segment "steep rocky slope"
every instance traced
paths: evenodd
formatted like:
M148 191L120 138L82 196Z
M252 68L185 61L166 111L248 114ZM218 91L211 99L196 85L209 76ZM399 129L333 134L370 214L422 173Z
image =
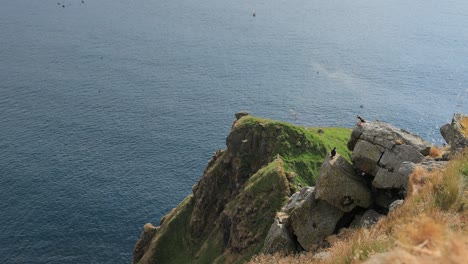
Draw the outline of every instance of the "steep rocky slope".
M246 261L254 254L262 250L265 238L276 213L296 190L296 184L314 185L320 168L328 152L335 146L344 158L350 161L350 155L345 146L351 131L347 129L307 129L280 122L256 118L246 114L238 114L226 141L227 149L217 151L210 160L200 180L193 188L193 193L162 219L158 227L147 224L140 239L135 246L133 263L233 263Z

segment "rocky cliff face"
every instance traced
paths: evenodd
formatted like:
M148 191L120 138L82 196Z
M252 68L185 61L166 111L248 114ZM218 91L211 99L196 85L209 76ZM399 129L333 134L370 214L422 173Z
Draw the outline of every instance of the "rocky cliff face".
M283 123L251 117L245 113L240 113L237 118L226 141L227 149L217 151L209 161L201 179L193 188L193 193L161 220L160 226L145 225L144 231L134 250L134 263L241 263L262 250L266 253L280 252L315 251L327 244L327 238L339 232L341 228L368 227L375 223L389 211L402 204L408 190L408 176L417 168L431 170L446 166L444 158L433 159L429 156L432 146L416 135L382 122L366 122L358 124L344 141L337 138L330 139L326 129L313 130L297 127ZM445 137L452 146L452 151L459 151L467 138L466 130L468 118L457 114L453 122L442 129ZM338 154L332 158L328 152L336 144L338 148ZM296 189L298 183L316 186ZM345 144L353 154L351 155L342 148Z
M251 255L260 251L263 247L264 241L271 224L271 220L295 190L296 181L306 184L314 184L323 159L331 148L320 140L322 136L309 130L284 123L261 119L244 114L238 114L226 141L226 149L217 151L210 160L200 180L193 188L193 194L186 198L181 204L162 219L159 227L147 224L141 237L135 247L133 263L233 263L248 260ZM342 141L341 146L346 144Z
M446 141L451 147L453 153L459 152L468 146L468 116L460 113L456 113L453 117L452 122L441 127L440 131L442 135Z
M421 138L408 132L382 122L362 122L355 127L347 144L349 149L353 151L351 157L351 163L339 155L332 157L328 156L322 164L315 188L305 188L292 196L282 211L278 213L282 220L281 230L278 229L278 220L275 219L265 243L264 252L269 253L281 251L289 252L299 249L313 252L327 244L327 237L336 234L343 228L368 227L376 222L390 210L402 203L407 193L409 176L417 167L426 170L430 170L443 167L447 161L433 159L429 156L432 146Z

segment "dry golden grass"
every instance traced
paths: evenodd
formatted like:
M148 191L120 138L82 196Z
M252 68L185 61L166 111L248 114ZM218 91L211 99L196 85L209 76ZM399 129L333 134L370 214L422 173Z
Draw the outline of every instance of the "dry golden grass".
M466 227L466 221L468 217L466 206L467 202L468 154L468 150L464 153L454 159L442 170L429 173L422 169L416 169L410 178L410 188L407 198L402 206L389 213L387 217L382 219L369 229L358 229L353 232L338 235L338 239L334 239L331 243L331 247L325 250L332 256L322 261L313 258L313 253L286 256L278 255L261 255L253 257L250 263L324 263L329 264L346 263L393 263L465 263L468 259L468 231Z
M438 147L432 146L434 147L431 147L429 155L432 158L441 158L443 153L442 150L441 151Z

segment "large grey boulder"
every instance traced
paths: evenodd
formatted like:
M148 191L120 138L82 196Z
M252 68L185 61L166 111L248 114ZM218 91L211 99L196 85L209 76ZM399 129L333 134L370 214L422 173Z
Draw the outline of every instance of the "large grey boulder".
M458 152L462 150L468 146L468 116L460 113L456 113L453 117L451 124L447 124L441 127L440 131L442 135L445 140L451 147L452 152Z
M431 145L418 136L410 133L409 132L384 122L377 121L375 122L367 122L355 127L352 132L351 137L348 143L348 149L353 150L355 145L358 139L364 140L386 148L387 149L391 149L394 145L398 145L404 144L412 146L414 148L424 156L428 155L431 147Z
M409 177L408 176L408 175L401 174L398 172L394 172L387 169L381 168L377 173L372 183L374 187L384 189L389 189L394 188L403 189L407 190Z
M301 206L293 210L290 215L291 224L293 231L297 238L297 240L306 251L312 251L316 250L320 242L328 236L332 234L338 222L344 213L340 210L324 201L315 199L314 192L308 196Z
M389 189L394 188L407 188L408 176L400 173L399 170L402 164L407 161L415 163L422 162L429 153L431 148L430 144L419 137L389 124L381 122L366 122L354 128L350 139L348 142L348 148L353 151L352 156L352 160L354 168L367 174L374 176L373 186L377 188Z
M352 153L352 160L354 167L366 173L366 174L375 175L379 169L378 163L385 149L382 147L371 142L366 141L358 139L356 144Z
M367 187L364 179L356 175L354 170L351 164L338 154L335 158L331 159L327 157L320 169L315 190L315 199L323 200L344 212L349 212L357 206L368 208L372 203L372 199L369 187Z
M416 164L412 162L403 162L398 170L399 174L404 175L407 179L412 174L417 167L421 168L429 172L431 172L435 170L439 170L444 168L448 163L447 161L426 160Z
M288 227L288 222L289 220L287 216L281 217L277 216L271 226L265 241L263 252L267 254L272 254L278 252L288 253L297 251L297 247L292 237L292 235Z

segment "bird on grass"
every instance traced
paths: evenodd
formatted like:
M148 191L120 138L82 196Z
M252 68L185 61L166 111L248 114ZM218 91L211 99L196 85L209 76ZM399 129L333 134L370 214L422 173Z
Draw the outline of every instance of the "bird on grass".
M330 158L333 159L337 153L336 151L336 147L335 147L331 150L330 154Z

